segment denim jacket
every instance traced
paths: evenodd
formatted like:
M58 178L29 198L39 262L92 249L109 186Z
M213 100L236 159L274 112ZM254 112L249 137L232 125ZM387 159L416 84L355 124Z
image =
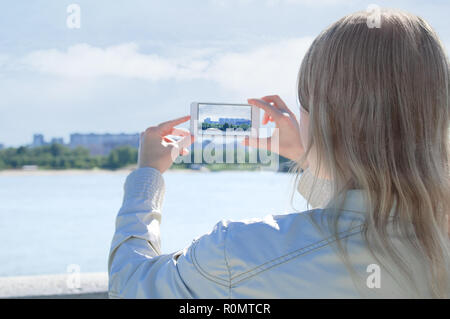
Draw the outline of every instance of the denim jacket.
M364 220L364 201L360 190L351 190L345 200L337 236L317 226L326 216L326 209L315 209L305 212L280 215L269 215L264 218L239 221L219 221L209 233L196 239L187 247L173 253L162 253L160 247L161 206L164 194L164 181L158 170L151 168L139 168L131 173L125 182L123 203L116 220L116 227L111 246L108 265L110 298L353 298L366 297L385 298L417 296L404 280L399 280L394 270L386 271L369 252L362 235L362 227ZM344 244L349 254L351 270L339 254L336 243L337 238ZM427 291L421 291L419 297L427 297ZM420 274L424 270L416 267Z

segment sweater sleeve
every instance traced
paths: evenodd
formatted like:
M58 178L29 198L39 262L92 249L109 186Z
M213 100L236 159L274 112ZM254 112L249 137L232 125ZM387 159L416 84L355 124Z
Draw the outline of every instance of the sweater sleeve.
M227 222L219 222L211 232L194 240L190 246L171 254L161 254L160 235L161 209L164 193L164 181L159 171L153 168L139 168L131 173L125 181L123 203L116 219L116 228L112 241L108 262L109 284L109 298L223 298L228 296L229 280L229 274L225 260L224 254L227 226Z

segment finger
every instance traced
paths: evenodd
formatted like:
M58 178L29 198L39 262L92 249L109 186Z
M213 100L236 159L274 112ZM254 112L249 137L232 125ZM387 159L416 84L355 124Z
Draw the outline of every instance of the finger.
M262 109L266 112L275 120L282 117L283 115L281 111L277 108L269 103L261 99L248 99L248 103L251 105L255 106Z
M181 154L183 156L188 155L189 154L189 150L187 148L183 148Z
M273 103L279 108L287 111L289 109L283 100L277 95L269 95L261 98L263 100L269 103Z
M171 130L170 135L184 136L188 136L190 135L190 131L186 129L180 128L172 128L172 132Z
M270 118L269 114L266 112L264 112L263 121L262 119L262 124L264 125L268 123Z
M181 149L183 147L189 147L194 141L194 137L193 135L189 135L180 139L176 139L166 136L165 135L162 139L162 141L173 145Z
M262 125L266 125L268 121L266 114L264 113L262 121Z
M184 156L189 154L190 153L188 149L187 148L183 148L181 149L176 145L170 144L171 157L174 162L175 160L178 156Z
M256 148L258 144L258 138L253 138L245 137L243 141L240 143L244 146L247 146Z
M173 143L170 144L171 150L171 154L172 160L174 160L180 155L187 155L189 152L187 148L194 142L194 137L195 136L191 135L190 136L186 136L177 142Z
M284 101L277 95L269 95L271 96L266 96L261 99L269 103L273 103L275 107L289 113L290 115L294 115L292 111L288 108Z
M171 152L173 148L177 146L176 143L176 141L166 136L162 138L161 145L167 148L168 148Z
M172 144L177 142L173 139L169 137L165 136L164 135L163 140L164 142Z
M177 142L176 143L180 149L186 148L190 146L194 141L194 137L193 135L189 135L182 138L182 139Z
M170 134L170 133L174 127L175 126L185 122L189 120L190 118L190 116L189 115L161 123L158 126L161 135L166 135Z
M244 146L247 146L255 148L265 149L269 150L271 138L259 138L245 137L245 139L240 143Z

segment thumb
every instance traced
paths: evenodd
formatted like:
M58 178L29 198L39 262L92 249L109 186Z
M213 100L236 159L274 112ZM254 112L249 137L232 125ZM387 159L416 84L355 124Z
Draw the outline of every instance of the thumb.
M193 135L189 135L184 137L178 141L172 144L171 153L172 160L174 160L180 155L187 155L189 152L187 148L194 142L194 137Z
M189 154L189 150L188 147L193 143L195 139L193 135L189 135L182 138L178 143L180 151L181 149L180 155L184 156L185 155Z
M249 137L247 136L241 143L241 145L256 148L265 149L269 150L270 144L270 138L265 138Z
M193 135L189 135L184 137L177 142L179 148L182 149L189 147L194 141L195 139Z

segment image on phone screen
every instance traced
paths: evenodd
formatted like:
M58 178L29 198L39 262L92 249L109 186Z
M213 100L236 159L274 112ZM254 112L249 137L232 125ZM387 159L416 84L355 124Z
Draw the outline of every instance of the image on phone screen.
M207 104L198 104L198 129L203 134L222 134L226 133L236 135L248 135L252 127L252 107L248 105L229 105Z

